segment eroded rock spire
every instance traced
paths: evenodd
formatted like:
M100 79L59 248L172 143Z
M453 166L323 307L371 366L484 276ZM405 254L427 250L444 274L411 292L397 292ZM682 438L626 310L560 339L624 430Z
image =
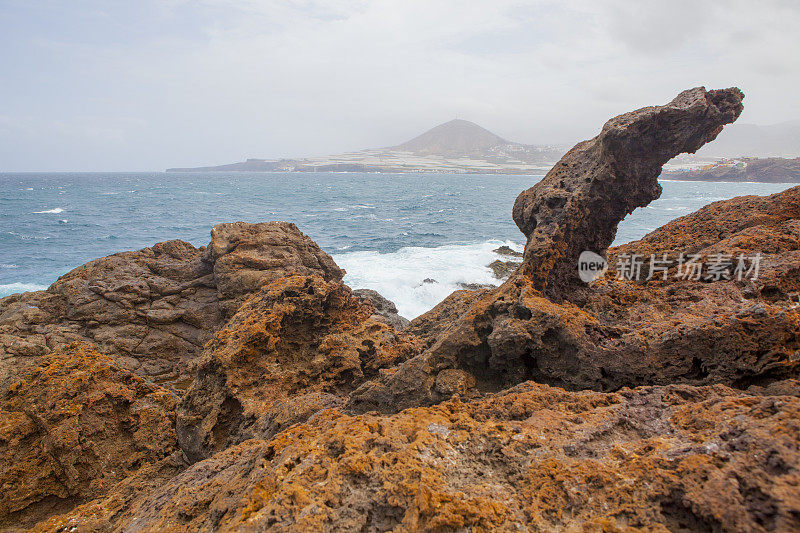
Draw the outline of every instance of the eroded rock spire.
M682 92L667 105L647 107L620 115L606 122L599 135L572 148L541 181L518 196L513 209L513 219L527 238L523 273L532 278L535 286L552 296L558 296L575 275L575 267L579 254L585 250L603 253L613 242L619 222L636 208L645 206L660 196L661 188L657 181L663 164L680 153L692 153L717 136L725 125L734 122L742 112L744 94L737 88L706 91L703 86Z

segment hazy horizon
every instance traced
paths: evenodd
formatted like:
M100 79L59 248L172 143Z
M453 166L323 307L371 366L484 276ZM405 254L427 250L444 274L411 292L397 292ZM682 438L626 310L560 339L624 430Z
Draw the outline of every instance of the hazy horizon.
M800 5L787 0L772 0L756 6L746 2L644 1L631 6L624 2L495 2L486 6L451 1L305 2L238 0L146 0L130 3L0 0L0 63L5 79L0 88L0 172L41 171L160 171L168 167L213 165L255 158L316 156L398 144L453 118L469 120L512 142L567 145L594 136L609 117L643 106L666 103L681 90L700 85L712 88L739 86L747 95L740 123L768 125L800 119L796 88L800 83Z

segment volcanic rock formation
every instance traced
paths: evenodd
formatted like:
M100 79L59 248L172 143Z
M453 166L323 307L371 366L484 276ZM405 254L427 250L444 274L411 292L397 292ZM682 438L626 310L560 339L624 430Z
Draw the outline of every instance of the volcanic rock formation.
M110 357L98 353L85 345L75 344L44 357L40 365L25 375L6 392L0 401L0 489L0 528L35 523L41 516L51 512L69 509L77 503L103 495L113 486L147 465L176 459L171 456L180 454L174 432L177 395L114 365ZM172 468L172 476L180 470Z
M743 94L737 88L709 91L699 87L681 93L669 104L645 108L615 117L604 125L600 134L591 140L580 143L568 152L539 183L519 195L513 207L513 219L528 240L525 251L525 270L537 288L557 297L565 289L564 285L576 278L574 267L581 252L588 250L600 253L607 249L613 241L618 223L637 207L644 207L660 196L661 188L657 181L662 165L676 155L686 152L693 153L720 133L724 125L735 121L741 113Z
M409 320L399 315L396 305L391 301L384 297L376 291L369 289L357 289L352 292L361 299L370 303L375 308L375 314L388 324L398 330L402 330L403 328L407 327L410 322Z
M395 366L413 353L416 345L399 341L396 331L381 320L372 319L374 309L353 294L347 286L337 281L328 282L317 276L293 275L276 280L249 299L206 347L206 353L199 360L196 379L185 396L178 411L177 434L182 448L191 461L196 461L251 437L269 438L291 424L301 422L321 409L340 406L346 401L346 395L361 383L376 376L379 369Z
M427 351L402 364L396 372L364 385L352 393L349 406L356 411L379 410L393 412L398 409L442 401L449 396L436 385L440 371L458 369L470 373L480 391L495 391L528 379L570 389L614 390L623 386L680 383L758 384L797 375L798 315L790 300L774 301L760 295L759 286L733 280L711 284L700 281L681 281L642 286L628 280L606 279L589 288L577 282L576 267L579 254L587 249L602 253L613 240L618 222L637 206L644 206L661 192L656 179L664 162L683 150L696 150L740 114L743 95L737 88L709 92L698 88L683 92L666 106L645 108L611 119L595 139L578 144L541 182L519 196L513 209L516 222L529 238L522 268L498 289L477 295L455 293L428 314L416 319L408 330L430 340ZM753 206L752 218L759 218L759 207L792 216L798 191L793 190ZM791 262L796 247L787 240L786 261ZM769 279L773 263L767 262L762 274ZM451 317L446 328L441 327L441 316Z
M43 531L554 531L795 531L800 524L800 186L769 197L744 197L713 204L664 226L639 241L607 251L612 271L587 286L576 282L575 261L583 248L605 253L624 214L657 198L659 166L678 152L699 148L742 111L739 89L682 92L671 104L636 111L610 120L596 139L576 145L542 182L519 196L513 216L528 238L522 265L500 288L458 291L399 332L386 317L392 307L371 293L356 294L341 282L343 271L292 224L228 224L215 227L208 250L174 241L92 262L63 277L47 291L0 299L0 487L0 528ZM681 254L760 253L763 261L757 279L627 279L615 277L614 264L624 254Z
M624 389L616 393L572 392L530 382L468 404L456 399L429 408L413 408L394 415L343 416L333 409L322 411L306 424L295 425L270 440L249 440L196 464L114 517L117 523L139 531L464 531L793 531L800 525L800 483L798 441L800 430L800 398L793 396L763 396L747 394L723 386L701 387L678 385ZM55 531L78 524L81 532L103 525L105 504L101 500L50 521L42 530Z
M208 248L197 248L183 241L168 241L134 252L124 252L90 262L62 276L48 290L9 296L0 301L0 392L4 391L22 368L36 363L36 358L75 341L84 341L113 356L117 365L155 382L179 389L186 388L193 378L187 364L200 354L203 346L237 309L246 296L257 291L263 284L292 273L321 275L325 280L341 280L344 274L327 254L292 224L283 222L249 224L239 223L215 225Z

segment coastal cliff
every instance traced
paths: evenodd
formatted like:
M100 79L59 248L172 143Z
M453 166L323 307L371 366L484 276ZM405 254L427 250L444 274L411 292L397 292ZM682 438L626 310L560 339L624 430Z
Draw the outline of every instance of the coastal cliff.
M741 114L743 94L736 88L711 91L695 87L665 105L645 108L610 119L596 138L576 145L539 183L519 195L512 216L527 240L522 264L499 288L457 291L406 327L378 295L355 293L341 281L345 272L309 238L288 222L218 224L205 248L175 240L93 261L65 275L46 290L0 299L0 527L9 530L62 531L460 531L579 530L602 531L788 531L800 528L800 186L769 197L744 197L712 204L624 246L609 249L621 218L659 197L660 166L676 154L698 150ZM624 277L624 258L684 254L709 259L721 255L759 257L758 276L680 278L672 265L660 276ZM608 260L609 271L587 284L577 278L577 258L587 249Z

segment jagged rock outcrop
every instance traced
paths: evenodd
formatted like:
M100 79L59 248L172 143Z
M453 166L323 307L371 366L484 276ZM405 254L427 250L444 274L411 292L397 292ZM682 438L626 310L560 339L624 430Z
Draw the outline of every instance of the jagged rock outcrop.
M197 367L197 376L178 409L177 433L181 447L191 461L196 461L251 437L268 438L289 425L302 421L321 409L343 405L347 394L361 383L377 376L380 369L395 366L417 351L416 343L403 341L392 327L373 317L374 311L341 282L325 280L318 276L293 275L276 280L248 299L226 326L209 344Z
M612 244L619 221L638 207L644 207L660 196L661 188L657 181L662 165L676 155L686 152L692 153L721 133L723 125L735 122L742 110L743 93L737 88L707 91L699 87L682 92L669 104L644 108L615 117L607 122L598 136L575 146L556 164L540 182L518 196L513 208L513 219L528 240L525 250L525 274L535 281L535 287L557 297L565 290L564 285L576 280L575 265L581 252L586 250L602 253Z
M174 241L134 254L128 285L142 275L147 286L160 279L203 279L203 308L217 309L191 385L182 397L116 367L127 360L115 343L127 342L124 320L140 327L138 303L122 298L125 314L108 315L109 304L88 299L102 318L99 331L123 335L102 343L110 357L90 351L40 357L62 341L88 338L86 321L71 319L78 297L55 300L58 290L0 300L0 341L13 368L0 367L6 388L0 413L0 455L10 466L0 467L2 487L11 489L0 510L0 525L37 522L36 531L453 531L586 530L595 531L795 531L800 524L800 187L765 198L747 197L714 204L607 254L612 263L623 254L747 252L763 254L758 279L616 279L613 270L588 286L574 282L575 255L586 248L604 253L623 215L657 195L657 168L676 150L695 150L740 113L742 93L735 89L707 92L701 88L685 92L666 106L647 108L610 120L597 138L577 145L540 185L520 195L514 218L529 238L522 267L498 288L456 292L399 333L376 313L383 305L368 302L341 283L342 270L292 225L218 225L207 251ZM141 290L108 284L104 301ZM92 268L75 279L106 280ZM159 358L162 346L153 340L149 357ZM77 392L66 394L64 384L78 380Z
M791 531L800 527L800 453L797 445L800 432L800 397L751 395L720 386L698 388L682 385L625 389L616 393L570 392L531 382L469 404L456 399L434 407L410 409L395 415L343 416L333 408L322 412L307 423L295 425L268 441L250 440L198 463L137 501L133 509L117 515L116 528L132 530L215 531L459 531L550 531L554 530L627 531ZM94 518L77 511L50 521L42 530L55 531L66 525L85 532Z
M612 240L618 221L632 208L658 193L656 162L670 158L676 149L695 149L719 132L720 125L737 117L742 96L738 90L714 91L695 89L683 93L667 106L648 108L610 120L596 139L579 144L540 184L522 194L515 205L515 220L530 236L523 267L498 289L477 295L454 294L429 313L415 320L407 330L423 337L429 349L402 364L397 371L365 384L350 395L349 408L357 412L376 410L391 412L416 405L437 403L448 397L448 390L436 386L440 372L464 371L473 376L477 391L496 391L527 379L571 389L615 390L625 386L678 383L706 384L723 383L740 387L760 385L800 375L800 317L795 303L800 277L796 266L800 248L794 235L800 189L762 199L736 199L716 204L685 222L675 221L641 243L669 242L668 234L675 233L675 245L694 241L689 254L702 242L708 250L754 251L764 254L759 281L652 280L646 284L610 277L588 286L574 283L579 252L589 248L602 252ZM750 211L736 224L725 224L745 207ZM440 317L450 317L445 328ZM650 247L646 255L661 251ZM472 381L462 376L461 385Z
M197 248L183 241L168 241L134 252L124 252L90 262L64 275L45 291L13 295L0 300L0 391L5 390L15 376L36 362L36 358L75 341L90 342L101 351L114 356L116 364L150 380L181 390L190 383L193 376L186 365L201 352L203 346L236 310L246 296L258 290L263 284L291 273L316 274L330 280L341 280L343 273L328 255L292 224L281 222L250 224L240 222L215 226L209 248Z
M260 289L265 284L291 274L318 275L327 281L340 281L344 274L329 255L320 249L314 241L300 232L294 224L281 222L251 224L242 222L217 224L211 231L212 239L207 249L206 259L209 264L213 264L214 276L220 299L232 299L234 303L228 310L234 312L245 296Z
M0 528L23 527L36 522L44 516L68 509L81 502L103 495L118 482L149 465L169 460L172 455L180 455L174 431L174 416L178 399L175 394L114 365L110 358L80 344L75 344L44 357L40 364L11 385L0 397ZM172 476L180 469L174 467Z
M410 321L404 317L400 316L396 305L391 301L384 297L376 291L369 289L355 289L352 293L363 300L370 303L375 309L375 313L378 317L382 317L385 322L399 331L403 329L409 325Z

